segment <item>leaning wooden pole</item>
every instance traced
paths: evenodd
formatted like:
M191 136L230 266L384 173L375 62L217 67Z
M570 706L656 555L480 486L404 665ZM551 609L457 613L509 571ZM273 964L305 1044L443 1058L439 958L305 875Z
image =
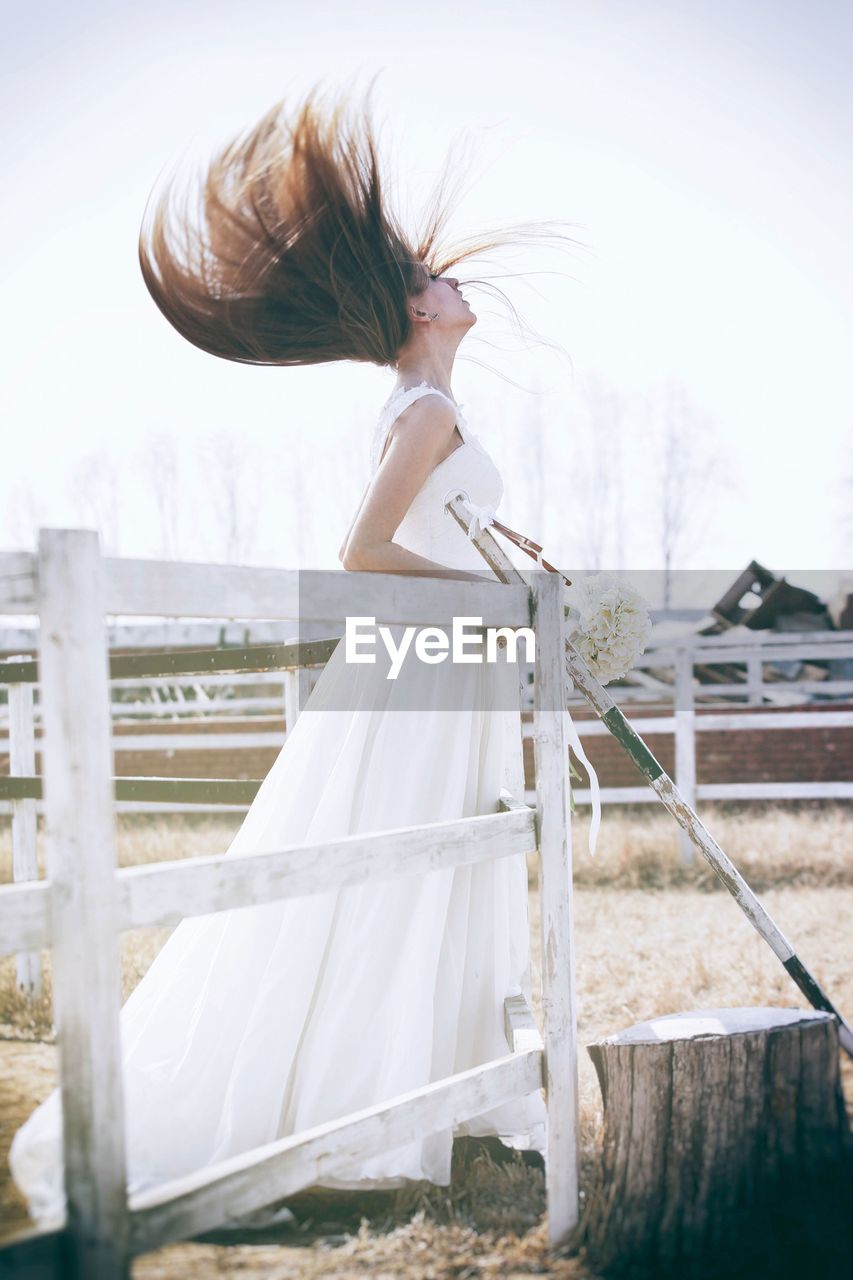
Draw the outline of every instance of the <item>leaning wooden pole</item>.
M566 669L571 679L647 779L660 800L687 833L758 932L769 945L812 1006L832 1014L836 1021L840 1045L853 1058L853 1030L797 955L792 945L772 919L742 876L705 826L640 736L632 727L609 693L592 674L572 645L566 644Z
M566 640L566 669L569 677L645 777L661 801L700 851L760 935L768 944L811 1005L832 1015L836 1022L840 1046L853 1058L853 1030L796 953L794 948L767 912L737 869L710 833L641 737L632 727L611 696L592 673L573 645ZM505 582L525 581L523 574L514 566L487 527L471 538L491 569ZM464 494L458 494L445 505L460 525L467 530L469 522Z

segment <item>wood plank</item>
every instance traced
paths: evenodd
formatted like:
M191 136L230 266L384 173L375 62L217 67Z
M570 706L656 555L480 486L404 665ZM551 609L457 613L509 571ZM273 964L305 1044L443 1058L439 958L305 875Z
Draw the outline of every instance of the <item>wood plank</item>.
M192 650L184 649L159 653L111 654L109 661L110 679L129 683L148 677L164 677L159 683L168 683L165 677L181 675L204 675L212 678L223 674L285 672L298 667L324 665L342 638L336 636L308 641L249 646L219 646ZM0 681L38 683L38 660L25 658L0 662Z
M505 1031L509 1048L514 1052L523 1052L533 1049L544 1049L544 1044L530 1007L524 995L520 993L505 998L504 1005Z
M426 871L532 852L536 845L534 812L528 805L514 805L512 811L348 837L341 841L240 856L220 855L122 868L116 872L117 890L116 919L118 929L174 924L187 916L322 891L331 887L412 872L419 864ZM0 953L50 946L50 882L0 887Z
M45 733L44 758L48 874L53 883L53 996L59 1048L64 1160L72 1275L94 1280L124 1280L129 1277L120 1027L120 962L116 921L117 883L111 784L110 736L102 564L97 533L83 530L41 529L39 533L40 656Z
M846 728L853 726L853 711L799 712L756 712L746 708L729 712L705 712L694 717L694 732L731 732L759 730L793 729ZM631 724L637 734L672 734L676 729L677 722L674 715L653 717L632 717ZM581 737L605 736L612 732L605 722L577 718L575 723ZM525 735L529 737L529 724L525 724ZM614 705L624 706L624 701L618 704L614 699Z
M287 739L284 731L248 732L197 733L174 733L114 734L111 740L113 752L157 752L168 751L177 757L184 751L221 751L244 750L260 748L279 749ZM281 724L281 714L274 718Z
M249 779L181 778L144 776L112 779L112 792L116 800L158 801L172 799L183 802L230 803L251 803L263 780ZM0 797L14 801L22 797L41 799L43 794L43 781L41 777L20 778L5 775L0 778Z
M789 782L753 783L700 784L697 788L697 800L734 800L767 799L780 800L825 799L848 800L853 799L853 782Z
M697 800L723 801L730 800L772 799L780 801L806 799L853 799L853 782L780 782L776 783L712 784L697 784ZM617 787L600 789L601 804L653 804L658 802L658 796L645 785L641 787ZM576 805L587 805L591 803L590 788L575 788L574 793ZM535 797L535 791L525 791L526 798L531 802Z
M696 716L696 732L721 731L728 732L753 729L770 730L794 729L847 728L853 726L853 711L801 712L779 712L770 713L737 711L732 713L713 713Z
M266 645L201 649L159 654L112 655L110 661L110 679L163 675L287 671L307 666L324 665L340 642L340 636L326 638Z
M480 583L408 574L316 571L307 589L304 571L184 562L105 558L106 611L112 614L290 620L305 622L339 622L349 616L371 616L390 624L449 624L455 615L481 616L484 625L529 625L527 589L486 580Z
M9 768L12 775L33 775L35 771L35 738L33 704L33 688L31 684L11 684L8 689L9 711ZM34 800L21 798L13 803L11 831L12 857L12 879L16 883L38 880L37 839L37 817ZM41 957L38 950L27 950L16 954L16 987L27 999L40 994L42 988Z
M46 880L26 883L0 886L0 954L9 954L46 948L51 945L51 929L50 925L52 885Z
M849 640L850 632L837 632L832 643L811 643L785 644L777 633L772 633L773 639L755 646L739 644L726 649L708 647L706 642L693 648L694 662L705 664L728 664L734 662L746 662L759 651L763 662L803 660L808 657L818 658L823 661L831 659L853 656L853 644Z
M184 1239L219 1226L228 1220L293 1194L354 1161L402 1145L540 1088L542 1071L542 1050L535 1049L508 1055L403 1094L376 1105L279 1140L192 1175L131 1198L131 1249L136 1255L173 1240Z
M577 1027L573 919L572 859L566 714L564 586L559 574L537 573L533 588L534 622L536 629L536 668L533 733L536 778L537 824L539 844L542 982L548 1123L546 1170L549 1245L554 1248L566 1242L579 1220L579 1149Z
M288 897L312 894L370 879L427 872L530 852L536 847L535 813L526 809L354 835L335 841L236 856L229 854L121 868L117 873L119 927L123 929L177 923L184 917Z

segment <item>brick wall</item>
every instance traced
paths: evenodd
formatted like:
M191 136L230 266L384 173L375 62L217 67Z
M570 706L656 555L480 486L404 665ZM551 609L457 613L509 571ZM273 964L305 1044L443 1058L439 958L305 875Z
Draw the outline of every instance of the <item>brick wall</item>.
M853 728L812 728L808 729L715 731L697 733L697 783L813 781L853 781ZM263 778L272 766L281 746L179 751L181 735L205 733L213 738L220 732L282 732L284 721L261 721L251 716L223 724L146 723L115 727L116 736L132 739L134 735L155 733L175 736L175 752L122 749L116 752L117 776ZM601 786L637 786L643 777L610 734L584 739L584 748L598 774ZM644 737L652 751L668 773L674 772L674 740L670 734L645 733ZM791 708L754 708L767 716L798 710L823 713L850 708L850 704L805 703ZM628 717L650 719L671 715L670 708L645 706ZM525 740L525 768L528 786L533 786L533 743ZM596 717L586 709L572 709L575 725ZM697 717L719 713L721 708L697 708ZM0 755L0 769L9 772L8 756ZM754 711L746 709L737 713L747 717Z
M832 781L853 781L853 728L750 730L696 732L696 767L698 784L741 782ZM581 740L602 787L639 786L644 777L616 741L609 734ZM674 775L674 736L647 732L642 735L651 751L670 775ZM825 713L850 708L850 704L804 703L788 707L761 707L739 710L735 714L746 716L758 712L771 715L802 711ZM665 717L672 714L671 708L644 708L627 713L629 719ZM532 778L533 743L528 741L525 745L525 768L529 783ZM590 710L572 710L572 719L577 725L596 716ZM696 710L697 719L724 711L721 707L703 707Z

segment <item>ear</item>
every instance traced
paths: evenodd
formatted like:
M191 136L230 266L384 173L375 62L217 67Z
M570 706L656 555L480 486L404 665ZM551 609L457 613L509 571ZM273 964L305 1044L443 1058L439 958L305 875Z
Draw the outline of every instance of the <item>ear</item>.
M424 309L418 306L414 303L410 301L408 305L410 319L414 323L429 323L429 313Z

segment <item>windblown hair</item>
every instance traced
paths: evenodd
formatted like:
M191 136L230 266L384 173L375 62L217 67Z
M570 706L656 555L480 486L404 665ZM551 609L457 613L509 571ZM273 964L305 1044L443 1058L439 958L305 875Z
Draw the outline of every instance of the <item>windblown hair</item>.
M368 106L352 112L344 94L325 105L315 85L289 119L281 99L256 124L215 154L202 178L198 221L174 204L172 184L167 184L140 230L138 250L143 279L157 306L179 333L203 351L237 362L270 365L304 365L346 360L392 366L412 329L406 299L423 291L433 276L501 244L544 234L555 224L527 224L450 246L441 244L452 203L445 195L447 172L439 183L420 234L408 236L388 201Z

